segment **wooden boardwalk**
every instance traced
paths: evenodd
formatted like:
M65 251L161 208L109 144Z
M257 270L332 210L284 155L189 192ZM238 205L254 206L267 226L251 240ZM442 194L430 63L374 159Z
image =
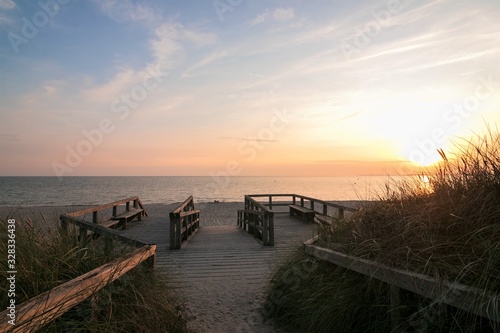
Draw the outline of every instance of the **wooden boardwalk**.
M281 258L292 249L301 245L303 241L312 237L317 231L317 225L304 223L297 219L281 214L275 215L275 247L265 247L257 240L236 226L237 210L242 205L228 204L198 204L196 208L201 210L200 230L179 250L169 250L169 222L167 213L158 214L150 212L150 216L142 221L130 223L130 229L122 232L126 235L143 241L157 244L157 268L173 274L172 287L182 292L186 300L187 312L190 317L189 327L191 332L278 332L269 324L263 323L258 309L262 306L262 294L274 268ZM210 220L211 224L220 225L204 226L204 219Z

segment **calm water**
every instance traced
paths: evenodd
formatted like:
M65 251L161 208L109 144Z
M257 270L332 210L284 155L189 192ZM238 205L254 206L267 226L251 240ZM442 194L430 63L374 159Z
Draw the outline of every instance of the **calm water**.
M282 193L294 193L313 197L325 200L365 200L376 199L377 193L380 193L389 180L387 176L373 176L369 177L232 177L227 179L207 177L66 177L61 181L56 177L0 177L0 206L20 205L25 206L46 206L102 204L133 196L138 196L144 204L171 203L182 201L190 195L194 196L196 202L212 202L216 200L225 202L242 201L245 194Z

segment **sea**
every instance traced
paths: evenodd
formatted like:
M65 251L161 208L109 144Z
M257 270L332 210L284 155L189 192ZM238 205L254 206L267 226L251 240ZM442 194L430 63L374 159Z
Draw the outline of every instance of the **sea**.
M138 196L143 204L168 204L185 201L191 194L196 202L243 202L245 194L299 194L327 201L360 200L376 200L399 181L401 177L377 176L343 177L238 177L168 176L118 176L114 177L102 176L98 177L0 177L0 206L58 206L81 205L97 205L107 203L134 196Z

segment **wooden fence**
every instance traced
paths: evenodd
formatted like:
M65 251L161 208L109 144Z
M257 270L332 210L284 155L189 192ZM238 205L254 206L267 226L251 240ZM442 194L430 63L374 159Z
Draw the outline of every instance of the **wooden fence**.
M422 274L394 268L372 261L352 256L326 248L324 248L314 245L319 236L316 237L304 243L305 250L308 254L369 277L379 280L388 284L390 288L391 314L392 325L394 329L398 329L402 322L400 311L401 303L399 294L401 288L436 301L440 303L449 305L486 318L494 322L500 323L500 295L492 293L458 283L452 283L445 281L439 281L438 279Z
M155 255L156 249L156 245L147 245L138 249L133 252L95 269L70 281L64 283L21 304L16 307L16 325L12 326L5 320L0 323L0 332L13 332L20 333L35 332L59 317L72 308L95 294L105 286L123 275L133 268ZM1 318L7 318L7 310L0 313Z
M125 237L113 230L97 223L97 218L95 213L104 209L113 207L113 212L116 217L116 206L128 202L137 202L137 206L143 208L138 198L134 197L113 203L60 216L62 230L67 236L71 224L79 230L79 242L83 246L90 240L99 236L105 237L105 251L110 251L113 241L117 241L138 247L135 251L95 269L72 280L68 281L25 302L16 306L16 323L14 327L6 321L0 321L0 332L13 332L20 333L35 332L59 317L75 306L92 296L108 284L117 279L135 267L144 262L153 269L155 267L156 245L143 242ZM93 223L77 218L93 212ZM0 318L7 318L8 310L0 312ZM91 239L88 234L93 235Z
M274 246L274 212L267 208L265 206L248 195L245 195L245 209L241 210L238 210L238 218L237 220L238 226L262 241L264 246Z
M195 209L193 196L189 196L176 210L170 213L170 249L180 249L183 242L188 241L191 236L198 230L200 219L200 211Z
M309 212L314 216L317 222L330 223L337 218L343 219L346 212L351 212L356 211L356 209L333 203L297 194L255 194L251 195L245 195L245 209L238 210L238 226L262 241L264 246L274 246L274 214L278 212L273 211L273 207L290 207L290 214L293 208ZM264 198L266 200L255 200Z
M352 212L357 211L357 209L310 197L297 194L256 194L248 196L252 198L267 198L261 204L268 207L272 210L275 207L295 205L306 208L314 212L318 218L319 215L325 219L341 218L340 219L344 218L345 212Z
M96 224L100 224L106 227L114 227L121 225L123 229L125 229L128 221L138 217L139 221L144 216L148 216L147 212L144 208L141 202L137 196L135 196L114 202L66 214L67 217L74 218L81 218L78 220L85 220L87 214L92 214L92 222ZM107 213L105 217L99 216L111 208L112 210L111 214ZM130 207L132 202L132 208Z

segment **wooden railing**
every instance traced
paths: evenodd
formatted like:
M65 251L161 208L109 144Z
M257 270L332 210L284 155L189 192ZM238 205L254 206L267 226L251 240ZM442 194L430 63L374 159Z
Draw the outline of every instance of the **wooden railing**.
M59 317L75 306L92 296L108 284L117 279L141 263L155 255L156 249L156 245L147 245L138 249L133 252L95 269L70 281L64 283L21 304L16 306L16 324L14 327L5 320L0 321L0 332L14 332L18 333L31 332L35 332ZM1 318L7 318L7 310L0 313Z
M87 214L92 214L92 223L100 223L108 227L113 227L121 223L124 230L126 227L126 223L129 218L138 216L140 220L142 216L149 216L138 197L134 196L129 198L110 203L66 214L66 216L73 218L82 217L80 220L84 220ZM111 214L108 213L104 218L98 214L110 209L112 209ZM131 203L133 208L131 210Z
M248 195L252 198L268 198L262 204L272 210L274 207L294 205L298 205L309 209L320 215L331 218L337 218L341 219L344 218L345 212L352 212L357 211L357 209L338 204L306 196L295 194L256 194L252 195ZM275 201L279 198L278 202Z
M500 295L454 282L440 281L435 278L426 275L390 267L373 261L360 258L315 245L318 236L304 243L305 250L308 254L369 277L389 284L391 308L391 318L393 329L399 329L402 322L400 292L401 288L443 304L447 304L456 308L464 310L496 322L500 324Z
M200 210L195 210L193 196L189 196L176 210L170 213L170 249L180 249L183 242L188 241L191 236L198 230L200 219Z
M238 210L238 226L262 241L264 246L274 246L274 212L267 208L262 204L254 199L250 196L246 194L245 199L245 209L241 210Z
M102 236L105 241L104 252L109 253L115 240L138 247L135 251L95 269L72 280L68 281L25 302L16 306L16 325L12 326L6 321L0 321L0 332L34 332L61 316L73 307L86 300L107 285L143 262L154 270L155 265L156 245L125 237L114 230L98 224L96 214L93 214L94 223L77 218L87 214L97 212L112 207L116 214L115 207L126 202L132 202L143 209L138 198L134 197L113 203L60 216L62 232L68 235L72 226L78 228L78 242L83 246L92 239ZM0 318L7 318L8 309L0 313Z
M331 222L336 218L343 219L346 211L353 212L357 209L333 203L309 197L296 194L254 194L252 195L245 195L245 209L238 210L238 226L262 241L264 246L274 246L274 214L273 207L296 205L306 208L312 211L318 220ZM256 198L266 198L267 200L257 202Z

